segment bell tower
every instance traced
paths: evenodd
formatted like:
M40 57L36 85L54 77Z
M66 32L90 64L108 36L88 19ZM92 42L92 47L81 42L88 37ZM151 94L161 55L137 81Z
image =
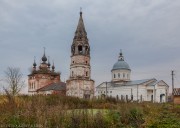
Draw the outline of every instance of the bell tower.
M82 16L82 11L80 11L80 15L78 24L75 33L72 45L71 46L71 57L70 72L70 76L68 81L67 79L66 90L66 95L71 96L79 97L80 98L84 98L88 99L93 97L94 93L94 80L91 79L91 75L90 56L90 48L88 40L87 35L84 24Z

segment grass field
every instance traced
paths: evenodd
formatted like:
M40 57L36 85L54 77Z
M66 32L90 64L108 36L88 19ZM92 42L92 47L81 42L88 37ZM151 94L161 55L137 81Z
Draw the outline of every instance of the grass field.
M175 105L175 107L168 103L163 104L153 103L148 102L140 103L134 102L126 103L122 101L118 101L112 98L102 99L97 99L87 100L70 97L64 97L56 95L43 96L40 95L36 96L21 96L15 97L14 101L8 101L6 97L0 97L0 127L42 127L53 128L57 127L62 128L116 128L120 127L129 128L180 128L180 105Z

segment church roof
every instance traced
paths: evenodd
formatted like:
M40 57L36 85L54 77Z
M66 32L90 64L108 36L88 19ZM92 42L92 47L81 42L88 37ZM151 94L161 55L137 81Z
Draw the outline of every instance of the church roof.
M85 25L84 24L82 15L82 11L80 11L80 15L78 23L77 28L75 32L74 40L73 43L77 43L77 41L85 41L82 43L87 43L88 45L87 33L85 29Z
M82 12L80 12L80 15L78 25L76 31L77 33L78 31L80 35L80 33L86 34L85 26L83 20L82 16Z
M142 79L144 80L139 80L129 81L125 84L126 86L129 85L129 86L133 85L137 85L145 83L152 80L156 80L154 79Z
M158 84L161 85L165 85L169 87L169 85L162 80L156 80L156 81L149 83L148 86L154 86Z
M57 76L61 74L60 72L56 72L48 70L44 68L43 69L35 70L31 72L28 76L32 76L36 74L47 74L53 76Z
M149 86L154 86L160 82L160 80L156 80L158 81L155 81L149 84Z
M157 81L156 79L152 78L153 79L148 79L138 80L130 81L121 83L107 82L107 85L109 87L113 87L126 86L131 86L138 85L148 82L153 81L150 83L153 83ZM106 82L104 82L102 83L95 88L105 87L104 84L106 84Z
M114 64L112 70L116 70L121 69L131 70L128 64L124 61L124 58L122 52L121 50L118 61Z
M43 87L37 90L38 91L48 91L52 90L57 91L66 90L66 83L62 82L58 82L60 83L53 83Z
M118 61L113 65L113 69L112 70L122 69L126 69L130 70L130 68L128 64L124 61Z

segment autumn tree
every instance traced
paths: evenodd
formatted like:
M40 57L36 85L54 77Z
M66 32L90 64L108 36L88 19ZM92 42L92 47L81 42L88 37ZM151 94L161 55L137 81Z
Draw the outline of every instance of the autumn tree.
M25 82L23 80L23 75L20 70L20 68L12 67L8 67L5 72L5 81L7 85L8 86L4 87L4 89L7 95L9 95L13 96L13 97L19 93L25 84Z

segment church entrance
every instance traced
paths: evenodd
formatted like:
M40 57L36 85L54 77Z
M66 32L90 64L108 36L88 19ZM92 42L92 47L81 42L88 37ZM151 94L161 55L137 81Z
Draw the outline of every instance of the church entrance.
M154 98L153 94L153 90L152 89L148 89L147 92L147 101L149 101L153 102Z
M90 99L90 94L84 94L84 98L86 99Z
M91 95L89 88L87 86L85 91L84 89L84 98L86 99L90 99L90 93Z
M151 102L153 102L153 95L151 95Z
M160 94L160 102L165 102L165 94Z

